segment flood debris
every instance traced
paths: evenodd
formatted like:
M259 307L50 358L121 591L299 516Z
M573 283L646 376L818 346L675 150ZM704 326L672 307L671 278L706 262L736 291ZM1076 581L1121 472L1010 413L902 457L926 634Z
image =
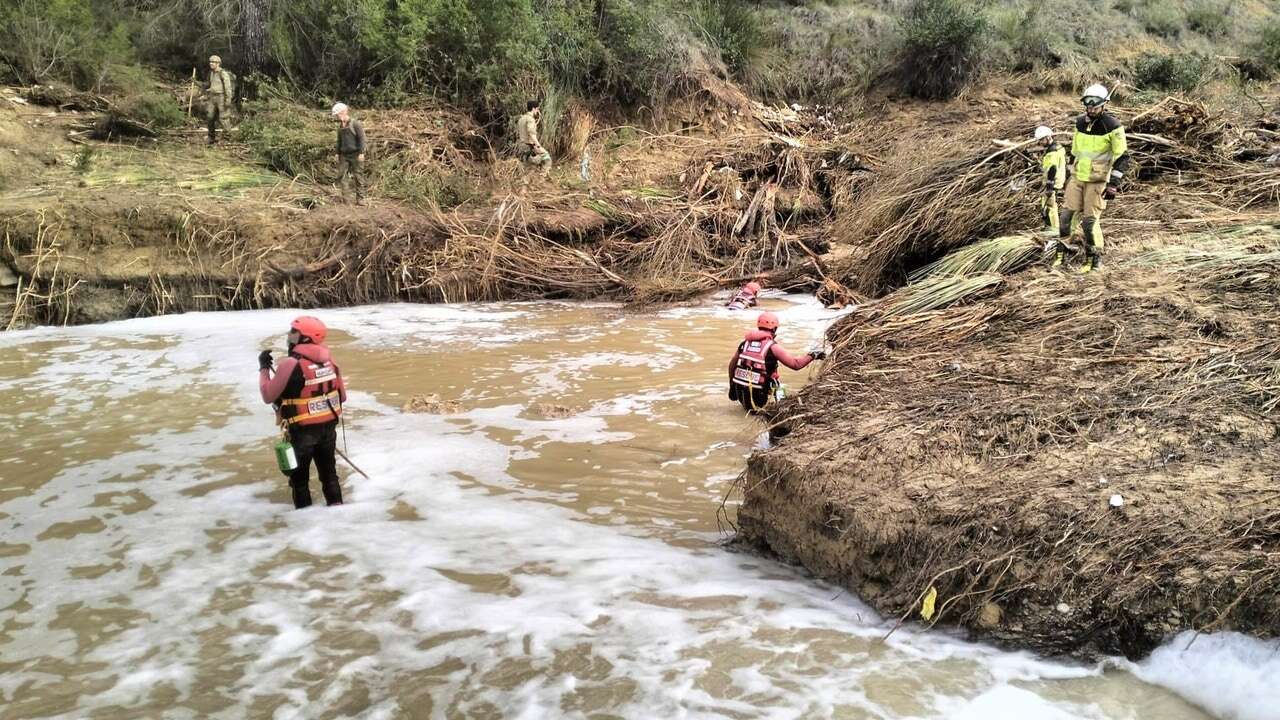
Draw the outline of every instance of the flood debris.
M444 400L437 394L431 394L416 394L402 405L401 411L405 413L417 413L443 415L459 413L463 411L463 404L457 400Z
M1110 275L1095 283L1034 266L1015 272L993 272L996 260L959 279L992 278L957 287L946 274L926 276L840 319L829 332L832 356L817 380L770 418L777 447L752 456L744 479L739 538L845 585L892 618L918 613L923 592L936 587L936 623L961 625L990 639L1053 654L1143 656L1175 631L1235 629L1266 638L1280 630L1280 599L1266 589L1280 582L1280 508L1274 480L1280 445L1275 413L1280 404L1280 226L1264 223L1187 236L1151 237L1118 250ZM937 267L968 266L973 255L961 249Z
M535 403L531 409L533 415L545 420L562 419L571 417L578 412L569 406L551 403Z

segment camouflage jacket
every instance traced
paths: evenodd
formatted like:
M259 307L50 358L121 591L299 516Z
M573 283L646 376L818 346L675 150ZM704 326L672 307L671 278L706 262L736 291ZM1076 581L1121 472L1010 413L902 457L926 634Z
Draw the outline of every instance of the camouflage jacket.
M229 71L223 69L215 72L211 71L204 86L204 91L209 95L218 95L229 101L234 95L236 78L234 74Z

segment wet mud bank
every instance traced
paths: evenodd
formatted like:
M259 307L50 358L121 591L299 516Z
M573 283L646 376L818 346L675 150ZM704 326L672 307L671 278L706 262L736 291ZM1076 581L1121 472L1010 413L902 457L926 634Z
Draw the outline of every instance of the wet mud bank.
M1266 639L1280 634L1280 495L1275 478L1280 459L1280 356L1275 258L1280 232L1273 225L1164 245L1157 241L1114 254L1111 268L1087 280L1033 268L955 307L911 314L892 311L895 298L840 320L828 333L836 349L820 378L779 408L772 420L775 445L752 456L744 475L737 541L801 566L854 592L884 615L920 626L957 626L984 640L1052 655L1142 657L1178 632L1235 630Z

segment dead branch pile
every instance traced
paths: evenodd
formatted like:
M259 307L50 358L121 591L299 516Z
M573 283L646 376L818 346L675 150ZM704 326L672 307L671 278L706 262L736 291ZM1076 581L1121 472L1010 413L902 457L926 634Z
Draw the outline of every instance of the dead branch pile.
M1037 174L1027 143L1002 147L992 145L994 139L1027 136L1024 124L1008 123L1002 126L982 127L962 135L939 135L924 143L914 142L881 167L875 178L859 191L833 227L836 238L859 248L837 271L843 283L864 294L875 295L903 283L910 271L939 257L952 249L1033 222L1034 207L1027 199Z
M400 157L400 171L411 173L433 172L440 166L457 169L470 163L491 161L492 151L482 128L467 114L437 106L424 106L415 108L371 110L361 115L370 144L369 155L380 157ZM323 138L330 141L333 129L327 126Z
M5 254L29 283L19 323L104 320L85 307L83 291L49 285L55 277L128 289L123 311L132 316L196 310L349 305L397 299L432 302L551 298L610 298L641 303L683 299L763 274L780 274L774 286L787 284L789 268L812 264L817 273L793 273L796 282L809 282L823 271L818 256L825 248L815 226L778 207L781 194L816 195L823 191L824 173L854 167L853 154L772 140L752 145L739 156L717 156L718 163L729 166L743 194L730 194L712 183L729 173L712 173L689 180L699 189L692 193L647 189L593 197L584 193L506 197L494 209L414 210L380 205L353 213L342 207L316 207L304 215L266 222L256 217L232 218L191 208L148 207L153 217L94 218L95 226L110 234L115 227L129 227L131 238L160 248L165 262L131 263L125 277L106 278L79 259L70 275L62 258L79 255L84 219L73 213L8 218Z
M940 136L921 144L916 138L902 144L871 180L850 193L834 228L837 239L858 249L836 272L838 281L859 292L876 296L903 284L912 270L970 242L1036 225L1037 155L1030 142L1011 142L1003 138L1026 138L1032 129L1015 121ZM1262 128L1244 130L1229 128L1198 103L1169 98L1125 120L1135 180L1108 213L1108 217L1153 223L1236 215L1255 207L1280 206L1280 165L1238 161L1241 147L1255 141Z
M33 85L23 91L24 98L30 102L39 105L81 112L96 112L108 110L111 106L111 102L103 96L75 90L69 87L61 85Z
M968 294L906 312L884 312L900 292L839 322L829 334L836 348L820 379L782 408L774 423L789 431L777 455L796 465L785 502L803 496L827 526L792 543L842 543L857 549L853 559L835 566L817 556L811 561L866 596L884 613L918 616L925 593L937 590L938 621L964 625L1050 652L1144 654L1174 631L1233 629L1269 637L1280 631L1280 598L1270 590L1280 579L1280 498L1274 475L1280 456L1280 295L1280 226L1257 226L1141 251L1120 261L1119 276L1081 286L1074 278L1043 272L1004 278L1005 290L993 297L975 285ZM760 477L786 475L765 456ZM756 518L749 489L743 513ZM772 491L764 482L756 494L763 503Z

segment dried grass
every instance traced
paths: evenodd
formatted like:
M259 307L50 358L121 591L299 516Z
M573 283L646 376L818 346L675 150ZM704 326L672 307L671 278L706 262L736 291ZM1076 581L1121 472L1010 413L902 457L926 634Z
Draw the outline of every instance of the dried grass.
M920 599L931 586L938 591L938 622L955 622L1052 653L1143 655L1174 631L1231 627L1267 637L1280 629L1280 601L1266 589L1280 582L1280 521L1273 475L1280 453L1274 416L1280 402L1280 301L1275 284L1280 227L1263 225L1167 240L1165 246L1115 254L1110 274L1087 281L1041 270L1006 277L996 295L932 291L932 303L907 300L949 276L931 276L839 321L828 334L835 348L817 382L782 407L772 422L787 433L775 459L763 457L743 509L747 538L760 543L757 516L779 524L782 510L766 511L763 506L800 505L828 520L823 532L798 536L790 547L820 568L828 555L804 556L811 544L859 548L851 567L835 578L868 595L880 611L905 617L918 612ZM767 482L794 472L806 479L784 487ZM1108 496L1123 496L1123 509L1109 507Z

